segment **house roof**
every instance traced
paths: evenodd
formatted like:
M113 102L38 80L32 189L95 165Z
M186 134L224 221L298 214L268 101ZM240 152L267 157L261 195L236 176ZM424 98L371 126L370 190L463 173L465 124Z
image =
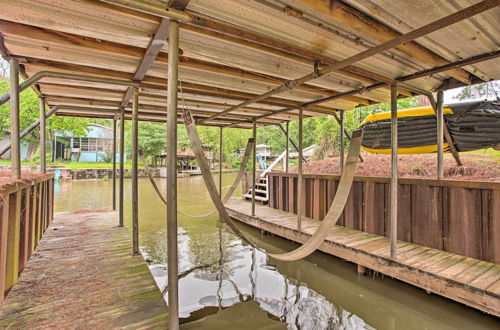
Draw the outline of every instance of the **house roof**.
M380 102L388 102L390 95L387 84L399 77L476 56L492 53L488 60L407 81L399 89L400 97L493 79L500 79L500 61L497 54L500 41L500 9L496 0L482 1L475 10L476 15L393 48L389 48L330 73L297 86L292 90L284 88L272 96L220 115L222 111L274 88L290 79L296 79L312 72L318 73L327 66L344 60L435 21L444 24L450 20L446 17L480 1L474 0L425 0L403 1L381 0L218 0L173 0L168 3L180 4L189 20L180 23L180 92L179 110L187 108L205 125L228 126L250 128L253 120L258 119L258 124L268 125L296 119L299 107L321 98L330 97L329 101L307 105L304 116L313 116ZM20 56L26 78L43 71L74 73L133 81L146 60L143 56L151 47L165 42L155 60L148 65L140 82L140 120L166 121L167 37L165 19L159 16L164 2L157 1L75 0L0 0L2 7L0 14L1 48L3 56ZM38 84L39 92L46 96L49 106L60 105L57 115L114 118L123 102L128 119L131 113L130 87L97 82L86 82L45 76ZM151 2L149 8L160 8L153 14L132 8ZM485 5L491 6L497 4L493 9L484 10ZM378 88L366 88L381 82ZM116 3L128 3L127 8Z

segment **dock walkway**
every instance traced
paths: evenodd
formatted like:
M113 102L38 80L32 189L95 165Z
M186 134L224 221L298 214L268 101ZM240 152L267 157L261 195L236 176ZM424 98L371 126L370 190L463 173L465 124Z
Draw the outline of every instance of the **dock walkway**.
M27 266L0 307L0 328L18 329L89 328L109 328L114 327L130 329L141 328L165 329L167 325L167 306L142 256L131 256L132 246L130 235L126 228L117 228L118 213L113 212L57 213L29 261Z
M397 261L390 260L390 240L385 237L343 227L336 226L320 248L322 251L389 276L480 310L500 317L500 265L458 255L410 243L399 241L397 245ZM251 217L251 203L238 198L233 198L225 204L230 216L235 219L247 224L288 239L302 243L306 241L315 231L321 221L302 217L302 233L296 230L297 217L293 214L256 204L256 217Z

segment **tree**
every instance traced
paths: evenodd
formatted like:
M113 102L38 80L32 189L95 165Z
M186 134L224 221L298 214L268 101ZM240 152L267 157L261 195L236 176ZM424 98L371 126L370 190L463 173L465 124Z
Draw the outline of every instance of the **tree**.
M482 83L478 84L464 87L460 92L455 98L459 100L476 99L480 98L483 99L495 98L498 99L500 98L500 81L490 81L492 82Z
M58 116L53 116L47 120L46 125L49 134L49 138L53 138L54 132L59 131L71 133L75 135L84 135L88 126L91 122L89 119L64 117ZM39 119L39 99L32 89L28 88L20 94L20 130L23 131L34 122ZM30 161L36 152L39 146L39 128L35 129L22 140L28 143L28 149L27 160ZM0 135L3 135L10 130L10 105L8 101L5 105L0 106ZM7 92L10 88L9 80L4 77L0 77L0 94Z

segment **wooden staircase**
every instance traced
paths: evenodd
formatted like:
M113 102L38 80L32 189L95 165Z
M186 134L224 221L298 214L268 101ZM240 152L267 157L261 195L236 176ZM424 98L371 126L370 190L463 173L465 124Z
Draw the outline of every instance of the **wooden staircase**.
M268 192L268 180L267 176L262 177L260 175L255 186L255 200L261 203L262 204L267 204L269 199ZM247 200L252 200L252 191L254 187L252 186L242 197Z

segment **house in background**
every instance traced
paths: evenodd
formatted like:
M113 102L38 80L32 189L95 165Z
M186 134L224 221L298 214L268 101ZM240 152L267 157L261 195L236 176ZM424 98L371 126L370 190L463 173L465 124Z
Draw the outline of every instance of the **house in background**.
M265 144L259 144L257 145L256 146L256 155L258 155L265 161L267 161L271 156L271 147ZM240 157L244 157L243 156L245 152L245 148L241 148L240 151Z
M79 162L102 162L111 159L106 159L112 157L113 137L113 132L112 128L96 124L90 124L87 129L87 134L84 136L74 136L71 132L63 131L56 132L54 141L52 142L56 152L54 153L53 160L63 160ZM116 155L117 162L119 162L119 151ZM117 138L117 145L119 145L119 141ZM126 153L125 155L125 162L126 160Z

